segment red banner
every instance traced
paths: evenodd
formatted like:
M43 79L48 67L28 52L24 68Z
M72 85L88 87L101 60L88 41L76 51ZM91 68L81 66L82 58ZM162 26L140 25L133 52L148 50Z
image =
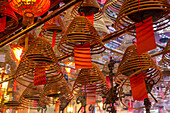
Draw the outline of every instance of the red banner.
M34 85L38 85L47 84L47 82L45 72L45 68L35 68L35 70L34 75L35 73L34 78Z
M138 54L142 54L143 53L151 50L156 48L155 38L153 28L153 24L152 17L150 17L146 19L139 23L135 25L136 30L137 44L137 50Z
M75 65L75 69L91 68L92 68L91 59L90 47L90 43L86 43L88 44L76 45L74 48L74 55Z
M144 74L142 73L140 73L140 74L132 76L130 79L131 88L132 92L133 100L142 101L146 98L148 98L147 91L144 78Z

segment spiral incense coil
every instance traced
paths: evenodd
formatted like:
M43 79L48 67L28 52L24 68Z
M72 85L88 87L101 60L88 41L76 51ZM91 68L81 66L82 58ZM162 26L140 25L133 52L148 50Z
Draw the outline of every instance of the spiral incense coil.
M79 15L79 11L84 13L85 15L86 16L92 13L94 13L94 21L98 20L102 18L102 11L98 3L97 4L97 0L83 0L82 4L81 2L80 2L74 5L73 10L72 8L71 14L72 18L74 18Z
M166 17L168 14L168 7L170 6L167 0L142 0L138 1L130 0L124 0L124 1L118 14L116 20L114 24L114 27L117 29L122 29L126 28L131 25L138 23L144 20L145 19L149 18L151 15L154 23L155 21L154 25L155 25L159 27L161 26L156 24L158 20L160 21L164 21L165 19L162 17ZM160 18L161 20L159 20ZM169 16L168 17L169 19Z
M44 33L43 31L41 32L44 37L52 44L53 38L53 32L49 31L45 31ZM59 45L58 44L61 39L63 34L56 34L55 43L55 45Z
M170 65L170 39L169 39L164 50L161 61L159 62L160 68L166 71L169 71L170 69L170 68L168 68Z
M57 16L56 16L45 23L44 28L43 26L43 31L46 32L50 33L49 35L51 36L51 33L50 32L52 32L56 31L57 34L60 34L64 32L65 30L65 28L61 18L58 14Z
M60 111L62 111L66 108L69 103L70 102L71 102L72 97L71 99L67 99L63 97L61 97L60 100L60 109L59 107Z
M19 99L19 95L20 97L19 92L15 91L8 91L8 93L7 93L9 97L9 99L8 101L5 97L4 100L5 101L1 104L3 104L3 108L11 108L9 107L14 108L22 108L22 106L20 106Z
M46 77L47 81L47 84L50 83L56 82L61 80L63 76L63 75L58 64L58 62L56 58L55 54L52 48L50 43L46 39L42 37L38 37L38 38L34 40L26 52L21 59L21 60L16 71L15 76L17 78L17 82L24 86L28 87L29 84L34 82L34 77L36 74L35 70L40 69L44 70L44 73L41 73Z
M109 88L108 84L107 84L105 79L104 76L100 70L97 66L96 64L92 63L92 68L86 69L81 69L81 70L78 75L78 77L77 77L73 86L73 90L72 90L74 95L81 96L90 96L90 94L94 93L94 89L96 91L96 95L101 95L107 93L107 92Z
M71 96L71 92L67 82L66 82L65 78L63 78L59 81L51 84L47 84L45 88L44 89L43 94L49 97L61 97L70 98Z
M98 20L94 21L94 26L97 31L103 35L100 36L103 36L107 34L110 34L110 32L106 26L105 21L104 23L103 19Z
M55 103L54 101L58 100L59 98L59 100L64 102L72 99L73 97L73 95L72 95L69 87L67 82L66 82L65 78L63 78L59 81L51 84L47 84L43 91L42 95L41 93L40 103L43 105L47 105Z
M16 28L18 25L19 24L18 19L11 7L10 7L8 3L10 2L8 2L4 0L4 2L3 0L1 4L0 2L0 15L2 16L6 16L7 17L6 20L6 25L5 29L11 30L12 29Z
M118 68L115 79L115 82L118 84L130 85L130 77L131 77L137 74L142 73L145 75L145 79L147 80L147 84L148 83L153 80L155 80L154 81L153 85L158 83L162 76L162 72L161 71L155 63L151 57L148 53L143 53L139 55L138 56L137 50L135 45L132 45L127 48L121 61Z
M22 107L27 108L29 107L31 102L36 101L37 101L37 105L40 98L40 96L43 91L43 87L41 86L34 86L34 84L33 83L28 85L30 86L25 89L20 97L19 102Z
M114 22L115 22L117 15L118 14L122 4L123 4L123 0L107 0L104 5L102 11L103 9L103 11L107 16L109 18Z
M105 48L102 42L98 33L95 29L91 23L89 19L83 16L79 16L75 18L74 18L70 24L67 30L59 43L57 47L59 51L65 54L72 53L74 49L74 46L80 44L90 43L91 53L92 54L102 53L105 49Z

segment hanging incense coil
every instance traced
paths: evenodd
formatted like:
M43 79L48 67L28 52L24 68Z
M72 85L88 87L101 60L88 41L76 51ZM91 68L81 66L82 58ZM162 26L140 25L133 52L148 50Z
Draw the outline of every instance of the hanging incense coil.
M65 27L62 20L60 16L59 15L51 19L45 23L44 27L43 27L41 32L43 36L45 36L52 45L52 41L55 35L54 36L54 32L56 34L55 41L55 45L57 45L62 36L63 32L65 31Z
M43 94L49 97L61 97L70 98L71 96L71 92L67 82L66 82L65 78L63 78L59 81L51 84L47 84L45 88L44 89Z
M109 18L114 22L115 22L117 15L118 14L122 4L123 4L123 0L107 0L104 5L102 11L103 9L103 11L107 16Z
M71 99L67 99L63 97L61 97L60 100L60 109L59 107L60 110L58 111L63 111L67 106L69 103L70 101L71 103Z
M74 5L74 6L71 12L71 16L74 18L79 15L80 11L81 12L85 14L85 16L92 14L90 13L94 13L94 21L98 20L102 18L102 11L97 1L98 0L83 0L83 1L81 4L80 2Z
M52 36L52 35L55 30L57 34L60 34L64 32L65 30L65 28L61 18L58 14L57 16L56 16L45 23L44 27L43 28L43 32L48 32L46 33L48 36Z
M41 93L40 103L44 105L47 105L51 103L56 103L52 101L54 101L58 99L61 101L65 101L61 99L65 98L63 99L67 100L71 100L73 96L72 95L69 87L67 82L66 82L65 78L63 78L59 81L51 84L47 84L44 89L42 95ZM51 99L52 97L53 99L53 100ZM47 101L48 100L50 101Z
M110 34L110 32L106 26L106 25L102 18L99 20L94 21L94 26L96 30L97 30L99 34L103 34L100 36L106 36L104 35Z
M86 69L81 69L81 70L78 75L78 77L77 77L73 86L73 90L72 90L74 95L81 96L90 96L90 94L94 93L94 89L96 91L96 95L99 95L106 94L109 88L108 84L107 84L105 79L104 76L100 70L97 66L96 64L92 63L92 68Z
M89 19L83 16L79 16L75 18L74 18L70 24L67 30L59 43L57 47L59 51L65 54L72 53L74 49L74 46L80 44L90 43L91 53L91 54L95 54L103 52L105 49L105 48L102 42L98 33L95 29L91 23Z
M29 88L27 88L25 89L20 97L19 102L22 107L26 108L30 107L30 103L34 101L37 101L37 105L40 98L40 96L43 91L43 90L42 86L34 86L34 84L29 84Z
M42 69L44 71L40 74L42 74L44 78L45 76L47 80L47 83L51 83L56 82L62 79L63 75L58 64L58 62L56 58L55 54L52 48L50 43L46 39L42 37L38 37L38 38L34 40L26 52L21 59L20 63L16 71L15 76L17 78L17 82L24 86L28 87L29 84L34 82L34 76L39 76L41 75L37 75L35 71L35 70L39 69L38 70ZM39 79L41 79L40 77Z
M0 7L0 16L6 16L6 24L5 31L6 29L10 30L16 28L18 25L19 24L18 19L11 7L10 7L8 3L10 3L6 1L2 1L2 3L0 3L1 4Z
M169 71L170 70L169 65L170 67L170 39L169 39L164 50L161 61L159 63L160 68L166 71Z
M169 4L167 0L143 0L137 1L129 0L125 0L122 5L121 9L120 9L115 22L114 27L117 29L121 29L126 28L131 25L142 21L145 19L150 17L151 16L152 16L153 22L155 22L160 19L167 16L168 14L168 10ZM164 19L160 20L162 21L166 20ZM160 27L160 25L157 25L158 26ZM155 24L156 26L156 23L153 24Z
M154 80L154 81L153 85L158 83L162 76L162 72L161 71L155 63L151 57L148 53L143 53L139 55L138 56L137 50L135 45L132 45L127 48L121 61L118 68L115 79L115 82L118 84L130 85L130 77L131 77L137 74L142 73L145 75L145 80L147 80L148 85L150 81Z
M13 107L11 108L21 108L20 104L19 103L19 92L15 91L11 91L13 92L8 92L9 100L6 100L5 98L3 106L5 108Z

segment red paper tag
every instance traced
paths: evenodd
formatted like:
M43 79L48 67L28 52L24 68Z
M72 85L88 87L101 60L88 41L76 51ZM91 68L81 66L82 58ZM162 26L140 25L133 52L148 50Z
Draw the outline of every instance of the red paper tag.
M82 44L84 45L79 44L81 45L76 45L74 48L74 55L75 65L75 69L91 68L92 68L91 59L90 47L90 43L86 43L88 44Z
M153 28L153 24L152 17L150 17L146 19L139 23L135 25L136 30L137 44L137 50L138 54L142 54L143 53L151 50L156 48L155 38Z
M111 87L110 78L107 76L106 77L106 81L109 86L110 89Z
M89 104L96 104L96 84L89 84L91 85L86 85L86 90L87 96L86 103Z
M52 41L52 49L55 45L56 35L56 31L54 31Z
M5 30L6 22L6 16L2 17L0 19L0 32L3 32Z
M60 101L57 101L55 104L55 113L59 113L60 103Z
M14 81L14 86L13 84L14 90L15 91L16 91L16 87L17 83L16 82L16 78Z
M47 84L47 82L45 72L45 68L35 68L35 70L34 75L35 73L34 78L34 85L38 85Z
M91 22L93 25L94 17L94 12L90 13L92 14L86 16Z
M143 73L140 73L140 74L132 76L130 79L131 88L132 92L133 100L142 101L146 98L148 98L146 87Z

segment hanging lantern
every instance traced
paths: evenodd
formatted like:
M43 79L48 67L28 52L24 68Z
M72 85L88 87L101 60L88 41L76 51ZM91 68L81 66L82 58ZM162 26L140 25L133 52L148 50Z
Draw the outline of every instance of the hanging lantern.
M15 0L11 1L9 0L10 4L10 5L14 11L16 11L18 13L23 16L23 23L26 24L29 22L29 24L32 24L34 20L34 17L38 17L45 13L46 12L47 12L50 6L50 0ZM31 21L26 21L29 20Z
M34 84L29 84L29 88L27 88L25 89L20 97L19 102L21 106L26 108L30 107L30 103L34 103L32 102L36 103L33 101L36 101L37 105L37 106L41 107L43 106L39 106L38 103L38 102L40 98L40 96L43 90L42 86L34 86ZM34 107L33 105L32 107Z
M99 20L102 16L102 11L97 1L98 0L83 0L83 3L77 3L73 8L71 12L71 16L74 18L75 17L80 13L86 14L84 15L86 16L90 16L88 15L94 14L94 20Z
M97 54L102 52L106 49L105 48L102 42L98 33L95 29L91 23L89 19L83 16L79 16L75 18L74 18L70 24L67 30L59 43L57 47L59 51L65 54L72 53L73 53L74 47L76 45L84 45L82 44L90 43L91 54Z
M114 28L119 29L123 29L129 27L129 26L137 23L143 21L143 20L148 18L152 16L152 20L153 20L155 26L154 27L156 31L164 28L169 25L165 25L165 22L166 24L168 20L169 21L167 18L169 17L168 14L168 10L169 4L167 0L148 0L150 1L146 0L142 1L142 0L137 1L129 0L125 0L122 5L117 16L116 20L114 24ZM133 31L130 32L134 32L134 29ZM165 19L167 19L167 20L165 21ZM165 18L163 18L164 16ZM159 23L161 24L158 24Z
M92 94L97 93L94 95L99 95L107 93L107 92L109 88L108 84L107 84L105 79L104 76L100 70L97 66L96 64L92 63L92 68L86 69L81 69L81 70L78 75L78 77L77 77L73 86L73 94L79 96L84 96L91 97L95 96Z
M52 49L51 45L46 39L42 37L38 37L38 38L34 40L24 55L21 59L20 63L16 71L15 76L17 78L17 82L27 87L28 87L28 84L35 82L37 85L44 84L44 81L47 81L47 83L51 83L56 82L62 79L63 75L58 64L55 54ZM41 74L37 74L36 70L38 69L40 69L44 70ZM37 79L38 78L40 79ZM34 81L35 80L37 81Z
M167 43L165 48L164 49L164 50L161 61L159 63L160 68L166 71L169 71L170 70L169 65L170 67L170 38Z
M126 79L126 83L125 81L124 85L130 85L130 78L141 73L143 73L147 82L154 80L154 84L158 83L162 76L162 72L161 71L155 63L151 57L148 53L145 53L138 55L137 50L135 45L132 45L127 48L122 59L120 63L116 74L115 81L118 84L122 84Z
M0 7L0 14L1 16L0 17L3 16L7 17L6 18L3 23L0 23L0 25L4 23L5 25L5 26L4 30L8 29L9 30L16 28L18 25L19 24L18 19L15 14L11 7L9 5L7 1L2 1L0 4L1 4ZM0 29L2 29L2 26L0 26L1 28Z

